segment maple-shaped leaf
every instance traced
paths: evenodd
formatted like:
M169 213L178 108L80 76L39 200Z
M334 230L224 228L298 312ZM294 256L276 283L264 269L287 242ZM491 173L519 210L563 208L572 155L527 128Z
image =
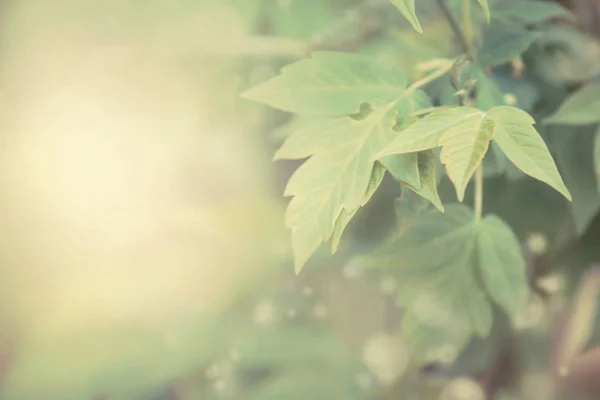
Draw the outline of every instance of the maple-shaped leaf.
M401 332L413 347L417 360L423 363L439 361L443 353L451 350L455 359L475 332L481 337L488 336L492 323L492 310L484 292L477 281L475 265L477 259L476 255L477 223L471 210L466 205L448 205L444 213L435 210L427 211L411 222L408 228L395 240L390 241L371 261L395 276L400 285L399 290L398 304L405 309Z
M282 110L302 114L310 114L326 116L339 116L359 113L361 104L368 103L373 109L387 105L405 94L407 79L405 74L399 67L384 64L371 57L355 54L332 52L314 52L311 58L299 61L282 68L281 74L244 92L241 97L261 102Z
M417 17L415 9L415 0L391 0L391 3L396 6L396 7L410 23L417 32L423 33L423 30Z
M465 189L471 177L483 158L487 150L494 133L495 123L480 110L468 107L455 107L434 111L399 134L377 157L428 150L437 147L442 147L441 160L446 166L448 176L455 186L458 199L462 201Z
M382 149L397 133L393 130L398 112L397 108L374 112L364 119L358 121L350 117L342 117L323 121L318 129L307 131L302 130L292 134L277 153L276 158L310 158L298 168L288 182L285 192L285 196L294 196L290 202L286 214L286 225L292 229L292 238L296 270L299 271L308 259L321 244L328 241L336 231L333 248L337 248L339 237L357 209L365 204L379 185L383 176L381 173L373 173L381 170L375 166L374 154ZM309 139L297 137L307 135Z
M330 240L334 253L338 247L342 233L359 208L366 204L381 182L384 170L382 164L401 175L419 191L422 180L419 175L418 157L409 156L395 157L379 162L372 157L380 151L403 129L418 119L408 116L416 111L431 106L430 100L425 93L415 88L407 88L405 74L396 67L384 65L369 57L335 52L315 52L311 59L303 60L283 68L280 75L249 90L244 96L286 111L294 112L309 117L290 127L286 134L287 138L273 159L307 159L291 177L285 191L285 196L293 196L286 213L286 225L291 228L295 267L297 273L319 246ZM436 201L432 187L423 193Z
M452 204L447 206L444 214L434 210L422 212L418 217L406 220L402 219L398 234L371 257L367 257L363 262L381 268L394 275L399 284L397 302L404 310L401 332L413 348L418 363L428 363L442 360L451 361L456 357L474 335L486 337L491 329L493 316L490 298L503 308L514 319L523 312L528 293L528 287L524 260L519 243L511 229L496 216L490 215L477 222L471 209L463 205ZM406 203L407 210L418 210L414 203Z

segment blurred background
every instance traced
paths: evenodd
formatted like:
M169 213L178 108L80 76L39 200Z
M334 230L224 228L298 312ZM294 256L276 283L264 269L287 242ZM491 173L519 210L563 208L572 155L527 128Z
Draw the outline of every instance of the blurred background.
M421 76L420 64L459 53L447 22L434 0L416 1L425 34L419 35L386 0L9 0L1 2L0 44L0 400L194 400L227 399L262 400L359 400L400 399L531 400L560 398L548 369L556 317L569 304L581 274L598 260L599 200L590 147L596 128L551 128L543 131L575 200L569 204L558 194L511 169L487 168L485 211L498 213L514 227L527 255L535 293L519 327L498 323L489 339L472 343L455 364L421 368L411 363L409 347L397 333L401 313L393 301L399 287L392 271L363 270L354 259L377 247L396 226L394 214L402 187L389 176L370 204L352 222L335 257L324 251L312 259L300 276L294 275L289 233L284 226L283 186L299 162L271 162L272 154L293 127L291 116L238 98L241 91L275 76L283 65L308 56L312 50L356 51L398 63L413 80ZM493 85L500 98L541 117L550 114L572 89L600 73L599 3L593 0L561 1L574 17L550 19L536 28L542 34L517 63L495 67ZM440 105L454 101L440 81L427 88ZM444 201L453 201L452 185L443 179L440 186ZM565 135L565 129L578 130L579 135ZM452 11L461 2L447 0ZM476 24L484 17L474 12Z

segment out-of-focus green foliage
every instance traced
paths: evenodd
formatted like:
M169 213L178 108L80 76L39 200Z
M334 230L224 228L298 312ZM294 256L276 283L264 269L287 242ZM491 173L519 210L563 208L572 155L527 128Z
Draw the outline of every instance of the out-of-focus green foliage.
M221 0L35 0L4 4L0 23L2 156L0 160L2 258L0 302L0 400L92 400L325 399L363 400L412 399L577 399L580 392L561 392L549 364L557 318L573 302L579 276L599 259L598 184L600 152L597 125L599 39L581 31L577 13L551 0ZM598 320L573 325L571 338L597 341ZM482 165L482 198L473 183ZM279 111L247 100L267 102ZM333 251L316 249L326 241ZM466 38L458 37L452 19Z

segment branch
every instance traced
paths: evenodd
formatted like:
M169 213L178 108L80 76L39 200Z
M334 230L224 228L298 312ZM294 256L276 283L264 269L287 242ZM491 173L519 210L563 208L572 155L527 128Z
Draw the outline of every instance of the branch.
M439 7L443 12L452 30L458 41L463 52L469 56L469 58L473 58L471 47L466 37L452 13L445 2L445 0L436 0Z

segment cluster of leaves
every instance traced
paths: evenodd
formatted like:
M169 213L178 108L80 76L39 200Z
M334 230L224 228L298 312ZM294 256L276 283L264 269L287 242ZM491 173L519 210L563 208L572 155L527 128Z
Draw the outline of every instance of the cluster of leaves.
M557 5L539 2L480 2L485 17L482 43L475 58L468 62L462 57L440 60L429 74L409 85L407 73L394 64L363 55L339 52L313 52L311 57L285 66L279 75L248 90L242 96L299 116L288 128L289 135L275 155L275 159L306 160L289 179L284 195L292 197L287 210L286 225L291 229L296 272L300 270L322 244L329 242L335 254L344 231L357 212L368 203L388 172L411 194L405 198L421 198L436 208L421 207L424 211L402 226L383 257L374 257L378 266L387 264L401 275L400 304L407 310L402 329L413 341L423 362L438 360L441 349L448 347L461 350L473 335L487 336L492 325L492 300L514 318L524 307L528 294L524 260L520 245L511 227L494 214L481 217L481 198L475 200L475 211L461 204L443 204L437 191L441 171L452 182L458 202L464 201L466 188L475 177L475 186L482 186L481 167L487 152L507 165L506 159L521 172L549 185L571 201L571 195L561 177L546 143L535 128L535 119L521 108L513 106L486 70L516 60L538 37L536 26L547 20L568 13ZM415 1L392 1L417 31L423 30L415 12ZM569 110L578 99L576 94L551 121L574 117ZM580 121L590 122L588 115L579 117Z

